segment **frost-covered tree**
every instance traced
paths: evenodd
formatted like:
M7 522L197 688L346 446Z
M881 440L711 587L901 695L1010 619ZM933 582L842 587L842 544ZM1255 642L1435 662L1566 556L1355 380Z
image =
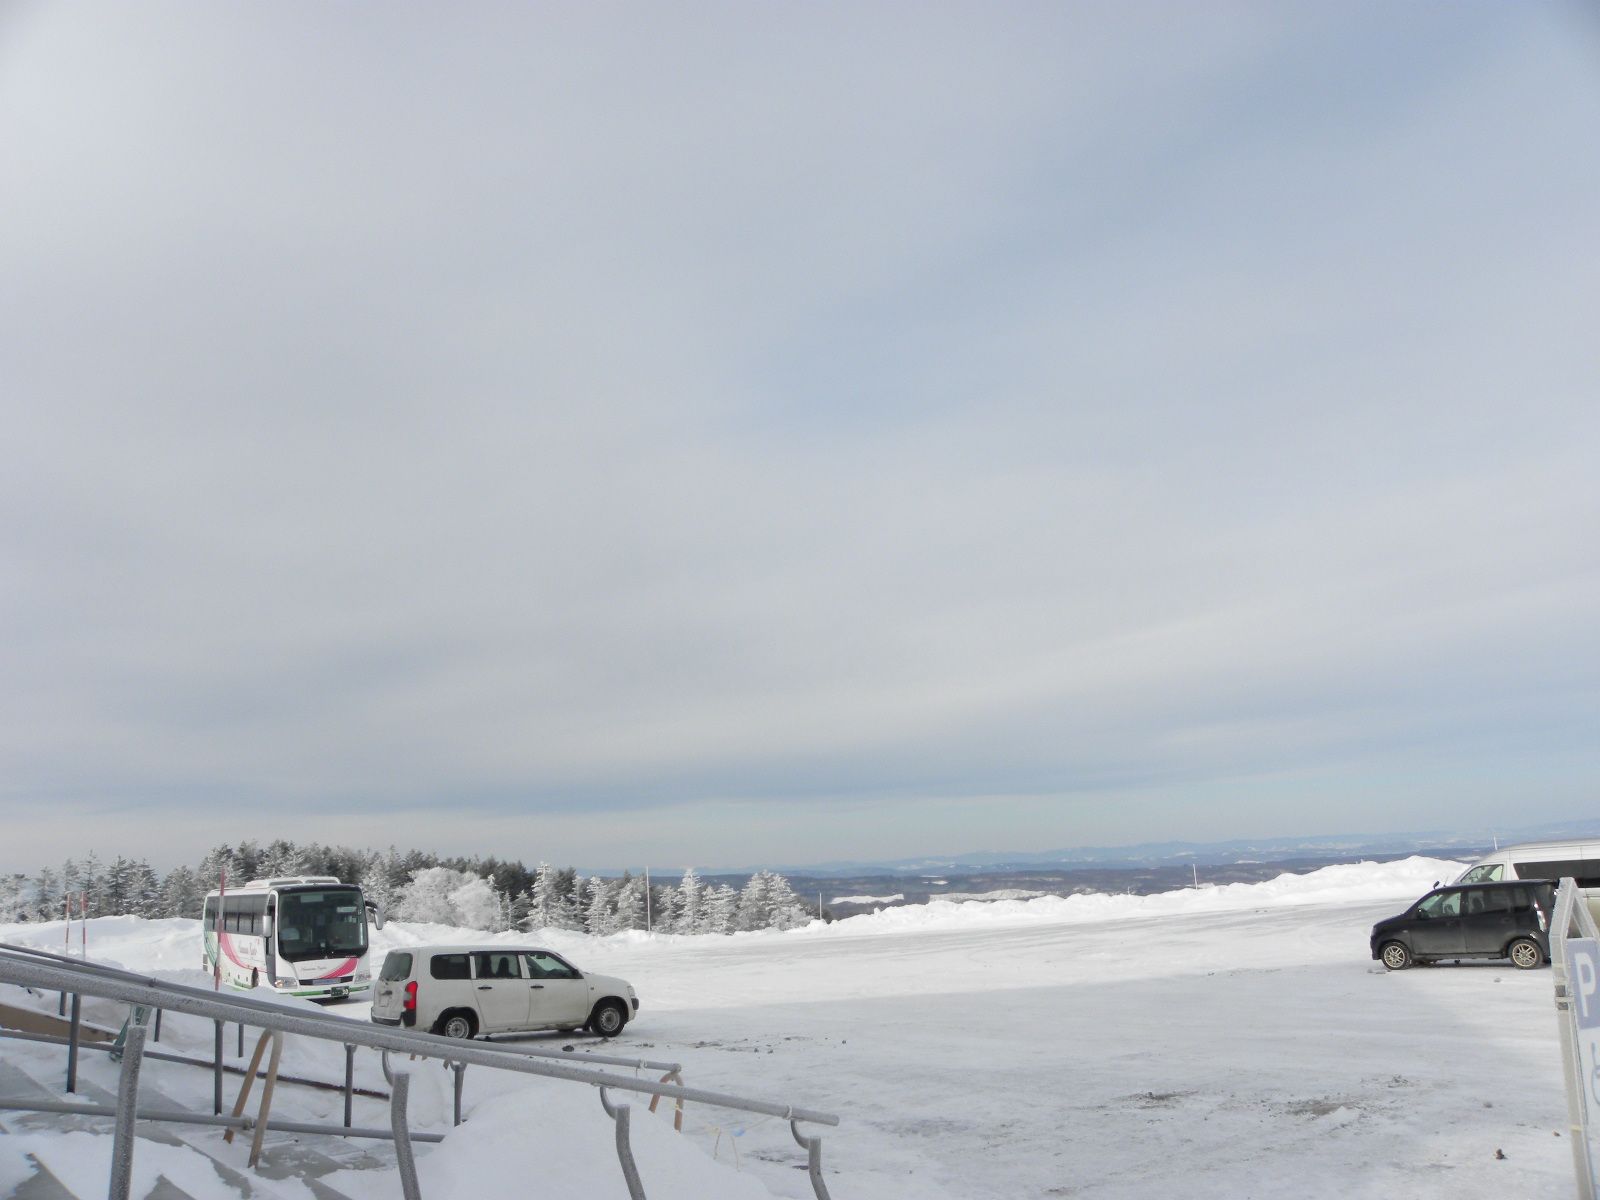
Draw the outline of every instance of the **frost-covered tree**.
M596 936L606 936L618 930L616 905L617 885L597 876L590 876L585 886L586 899L585 903L584 926L587 933Z
M160 878L147 861L141 860L134 861L130 874L129 897L130 911L135 915L148 919L164 916L162 901L162 888Z
M31 886L31 907L32 919L36 921L60 920L63 916L62 888L59 874L53 869L45 866L34 876Z
M548 863L541 861L536 872L530 898L530 908L526 926L529 930L546 929L572 929L580 927L571 905L560 887L560 873L552 869Z
M204 897L207 890L193 870L186 866L179 866L169 873L163 881L161 892L161 916L197 919L202 915Z
M27 888L27 878L24 873L0 874L0 924L10 924L27 920L31 914L31 906Z
M448 894L448 898L454 914L452 923L469 928L487 931L496 931L503 926L503 912L499 896L487 879L471 876ZM448 868L434 868L443 872Z
M707 890L703 904L702 931L712 934L729 934L737 930L739 897L731 885L724 883Z
M431 867L419 870L399 895L394 914L397 919L422 923L459 924L459 913L452 895L477 878L468 873L445 867Z
M509 927L515 929L522 929L527 928L532 906L532 900L530 891L524 890L510 900L507 912L507 919Z
M657 932L671 932L676 929L678 918L678 890L672 886L651 888L651 928Z
M704 896L704 886L694 868L686 868L677 891L676 917L671 931L686 934L695 934L703 932L703 921L702 904Z
M799 927L809 922L810 914L793 891L787 879L773 872L763 870L755 873L740 894L738 922L739 929L752 930L769 928L786 929Z
M616 928L621 930L646 928L645 888L643 879L625 873L615 891L615 906Z

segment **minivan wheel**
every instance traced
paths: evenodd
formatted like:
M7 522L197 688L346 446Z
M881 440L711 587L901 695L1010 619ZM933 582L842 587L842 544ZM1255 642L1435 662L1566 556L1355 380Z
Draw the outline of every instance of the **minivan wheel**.
M1508 948L1508 956L1515 967L1524 970L1534 969L1543 965L1544 955L1537 942L1530 938L1519 938L1512 942Z
M470 1015L459 1012L453 1012L441 1018L437 1031L445 1037L460 1039L470 1039L475 1033L475 1024Z
M614 1001L604 1001L596 1006L589 1021L589 1028L595 1033L605 1038L613 1038L620 1033L626 1022L626 1016L620 1004Z
M1403 970L1413 965L1414 961L1412 954L1404 945L1398 942L1389 942L1381 949L1381 959L1386 968L1390 970Z

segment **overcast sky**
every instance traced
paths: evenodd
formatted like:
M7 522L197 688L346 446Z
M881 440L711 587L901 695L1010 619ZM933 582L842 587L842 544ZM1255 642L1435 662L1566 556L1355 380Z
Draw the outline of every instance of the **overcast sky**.
M281 836L575 862L724 866L1182 838L1503 826L1600 813L1600 23L1580 4L445 5L0 3L0 869L26 869L90 847L171 864L220 841Z

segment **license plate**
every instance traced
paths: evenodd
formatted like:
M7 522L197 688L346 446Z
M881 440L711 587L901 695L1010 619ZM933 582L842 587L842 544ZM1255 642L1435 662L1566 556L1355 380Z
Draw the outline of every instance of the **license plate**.
M348 995L348 987L342 986L338 986L330 989L330 995L334 997L343 997Z

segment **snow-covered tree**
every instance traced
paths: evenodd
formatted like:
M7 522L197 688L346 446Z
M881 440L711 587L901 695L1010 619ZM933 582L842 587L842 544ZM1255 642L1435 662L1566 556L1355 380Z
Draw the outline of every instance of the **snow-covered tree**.
M472 876L448 894L448 899L454 911L453 923L469 928L495 932L503 926L503 912L499 896L487 879Z
M615 891L616 929L646 929L645 889L643 880L625 873Z
M616 901L617 885L597 876L590 876L585 886L586 896L584 918L584 928L590 935L605 936L615 932L619 927L617 923Z
M162 884L161 895L161 916L198 919L202 914L204 895L208 889L204 887L195 872L186 866L180 866L169 872Z
M676 918L671 931L686 934L695 934L703 932L702 924L703 920L702 906L704 895L704 886L694 868L686 868L677 891Z
M459 912L453 900L453 894L478 878L468 873L444 867L431 867L418 870L411 881L399 894L394 914L397 919L424 923L459 924Z
M31 913L31 906L27 888L27 878L24 873L0 874L0 924L9 924L27 920Z
M676 929L678 917L678 890L670 886L651 888L651 928L657 932L670 932Z
M536 873L530 899L530 908L526 927L531 930L544 929L573 929L579 927L576 917L566 895L560 889L559 872L553 870L547 862L541 862Z
M62 889L59 874L53 869L45 866L34 876L31 886L31 903L32 919L36 921L60 920L63 916Z
M737 930L739 896L731 885L724 883L708 890L704 898L702 928L704 932L712 934L729 934Z

